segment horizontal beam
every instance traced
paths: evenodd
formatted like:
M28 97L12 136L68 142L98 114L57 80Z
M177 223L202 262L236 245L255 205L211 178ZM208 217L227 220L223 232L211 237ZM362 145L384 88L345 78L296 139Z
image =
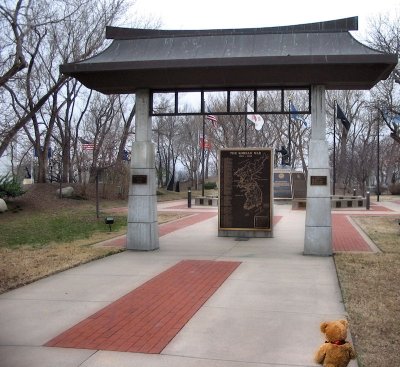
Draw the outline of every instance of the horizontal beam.
M311 87L275 87L262 89L250 88L208 89L172 89L150 90L150 99L149 112L150 116L202 116L207 114L222 115L267 114L285 115L290 113L290 102L297 93L304 94L301 99L308 101L303 106L295 111L296 114L311 114ZM219 98L225 101L224 109L212 110L212 106L207 105L207 98L213 97ZM235 102L238 98L242 99L243 106L237 107L237 102L235 107ZM264 103L267 96L272 103ZM246 111L249 104L253 111ZM247 93L243 98L242 93Z

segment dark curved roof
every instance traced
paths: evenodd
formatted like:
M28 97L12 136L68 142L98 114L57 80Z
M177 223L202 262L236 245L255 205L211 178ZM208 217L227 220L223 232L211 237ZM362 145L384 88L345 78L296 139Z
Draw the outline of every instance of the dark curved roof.
M140 88L159 89L198 89L254 87L255 88L308 86L314 84L323 84L329 89L369 89L381 80L386 79L397 64L397 57L393 54L385 54L367 47L356 40L348 31L358 29L357 17L331 21L291 26L264 28L201 30L156 30L107 27L106 37L113 40L110 46L98 55L80 62L61 65L61 72L76 78L89 88L105 93L131 93Z

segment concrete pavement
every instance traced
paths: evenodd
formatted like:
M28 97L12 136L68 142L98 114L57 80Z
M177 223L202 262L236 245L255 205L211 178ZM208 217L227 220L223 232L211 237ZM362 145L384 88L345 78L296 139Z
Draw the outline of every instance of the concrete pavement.
M318 328L321 321L346 317L332 257L310 257L302 255L303 249L305 211L292 211L288 205L275 205L274 216L281 217L274 228L274 238L239 241L234 238L217 238L217 216L215 216L166 234L160 238L160 250L149 252L124 252L74 268L0 295L0 367L54 367L108 367L125 366L162 367L166 366L257 367L314 366L313 355L315 351L324 340ZM206 302L159 354L132 353L85 349L46 347L42 345L76 324L92 315L176 264L182 260L212 260L242 262L239 266ZM217 209L194 208L192 212L211 212ZM160 210L177 210L168 208L168 204L161 204ZM350 367L358 366L353 360Z

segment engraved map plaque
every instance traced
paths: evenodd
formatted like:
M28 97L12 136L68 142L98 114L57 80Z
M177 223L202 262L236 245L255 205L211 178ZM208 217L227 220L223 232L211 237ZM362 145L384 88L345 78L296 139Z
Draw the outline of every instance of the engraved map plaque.
M244 149L223 149L220 153L220 172L219 229L234 230L239 230L266 231L271 230L272 226L271 210L272 202L271 188L272 182L272 170L271 149Z

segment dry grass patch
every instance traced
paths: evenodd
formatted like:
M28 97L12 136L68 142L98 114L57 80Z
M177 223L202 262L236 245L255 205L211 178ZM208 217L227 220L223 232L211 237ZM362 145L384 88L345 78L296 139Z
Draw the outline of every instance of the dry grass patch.
M7 243L7 235L0 239L0 293L32 282L55 273L68 269L87 262L120 252L125 249L110 247L98 247L92 245L126 233L126 217L115 217L119 224L112 232L108 232L102 218L98 225L94 219L91 228L88 221L92 216L79 211L67 212L71 220L61 221L57 214L54 223L50 218L54 215L42 214L45 218L38 218L37 224L33 221L28 213L14 217L9 221L4 216L0 222L0 229L10 237ZM159 224L178 219L187 215L182 213L160 213L158 217ZM84 222L84 227L78 227L78 222ZM60 236L61 227L67 232ZM15 244L16 237L21 239ZM59 216L66 216L65 212ZM87 231L87 233L83 233L83 228Z
M397 329L400 317L400 238L398 218L390 217L368 217L355 218L358 223L382 251L382 253L374 254L347 254L343 253L335 255L335 260L346 309L349 315L352 334L359 357L360 367L370 367L377 366L382 367L398 365L398 351L400 347L400 334Z
M2 260L0 264L0 293L32 282L47 276L76 266L103 257L122 251L122 249L114 248L104 248L76 243L70 243L66 244L52 244L39 248L27 247L21 247L17 249L0 248L0 255Z

